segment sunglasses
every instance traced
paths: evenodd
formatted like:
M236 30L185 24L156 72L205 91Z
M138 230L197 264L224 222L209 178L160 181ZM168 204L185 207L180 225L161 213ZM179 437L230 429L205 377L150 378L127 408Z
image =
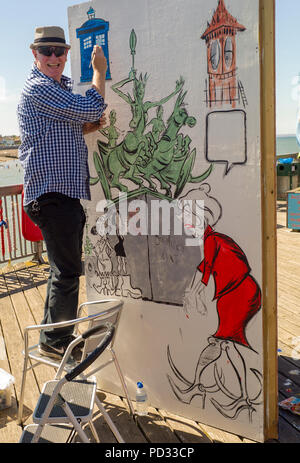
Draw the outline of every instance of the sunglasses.
M49 57L54 53L56 57L60 57L61 56L65 53L66 49L65 47L55 46L41 46L37 48L37 50L38 52L43 55Z

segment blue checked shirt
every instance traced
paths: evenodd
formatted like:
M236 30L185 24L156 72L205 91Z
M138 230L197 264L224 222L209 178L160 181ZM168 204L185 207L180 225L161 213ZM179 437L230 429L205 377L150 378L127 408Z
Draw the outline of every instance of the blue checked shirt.
M84 96L72 93L72 80L63 75L60 83L40 72L34 64L32 70L25 84L18 107L18 117L21 140L19 151L19 157L24 170L24 205L28 204L41 195L48 192L56 192L64 194L73 198L90 199L88 152L83 135L82 129L84 122L93 122L99 120L106 106L102 97L95 89L89 89Z

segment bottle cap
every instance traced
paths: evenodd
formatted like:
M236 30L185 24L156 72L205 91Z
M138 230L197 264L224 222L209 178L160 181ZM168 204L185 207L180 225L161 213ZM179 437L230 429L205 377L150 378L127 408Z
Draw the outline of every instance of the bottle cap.
M137 382L138 389L139 388L143 388L143 383L141 382Z

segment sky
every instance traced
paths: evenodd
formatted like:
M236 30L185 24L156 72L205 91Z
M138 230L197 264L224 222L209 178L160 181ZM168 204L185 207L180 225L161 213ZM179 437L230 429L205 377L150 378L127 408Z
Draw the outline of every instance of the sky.
M20 93L33 62L33 57L29 46L32 42L35 27L42 25L60 25L64 30L68 41L68 24L67 7L84 2L73 0L52 0L48 3L43 0L0 0L1 10L0 26L0 135L6 135L19 134L16 111ZM300 50L298 33L300 20L300 0L276 0L276 127L277 134L295 134L298 109L298 102L300 95L298 88L298 76L300 72ZM66 75L71 75L69 62L64 70Z

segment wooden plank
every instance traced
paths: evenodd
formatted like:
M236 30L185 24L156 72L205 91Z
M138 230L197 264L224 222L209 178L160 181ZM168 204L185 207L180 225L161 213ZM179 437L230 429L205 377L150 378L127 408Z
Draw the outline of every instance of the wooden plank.
M19 283L20 289L22 290L32 316L36 324L41 322L43 315L43 311L44 302L39 292L38 291L34 281L31 277L31 275L27 269L27 268L22 269L14 272Z
M300 337L300 327L297 323L297 321L293 319L292 315L286 314L283 315L283 317L281 313L281 316L278 321L278 326L291 334L295 337Z
M284 371L283 373L279 373L278 377L279 389L279 393L286 398L296 394L300 394L300 391L299 384L295 383L292 378L285 376Z
M285 344L293 349L295 348L295 343L297 343L297 339L295 339L299 336L296 336L287 331L280 327L278 329L278 335L281 342L285 343Z
M119 430L126 443L147 443L147 440L144 435L139 428L130 415L127 408L126 403L119 396L111 394L105 391L102 398L102 402L110 416L113 421ZM97 430L97 420L95 424Z
M299 437L300 433L296 429L289 425L289 424L280 414L279 421L278 429L279 433L279 442L282 443L298 443L300 442Z
M1 272L0 270L0 298L8 296L7 295L7 288L6 283L4 277Z
M201 424L201 429L196 422L183 417L180 417L169 412L159 409L159 412L173 432L175 433L177 437L181 442L185 444L198 443L210 443L213 441L208 434L203 430Z
M287 310L292 314L297 316L299 313L299 308L297 311L297 306L299 299L299 294L297 298L297 296L293 296L289 291L289 289L285 289L279 288L279 310L281 310L281 306L282 307ZM287 295L283 295L283 291L286 291L290 293Z
M278 350L281 355L292 356L293 352L293 348L288 345L284 344L281 340L280 338L278 341Z
M287 378L293 383L298 386L299 392L300 394L300 370L294 367L296 365L286 359L282 356L280 356L279 359L279 371L281 375Z
M290 356L284 359L286 360L293 365L296 370L297 368L297 373L294 373L295 371L294 369L293 373L299 375L300 373L300 357L294 358Z
M150 406L148 412L149 412L148 416L141 416L137 417L137 422L143 433L146 437L147 441L153 443L180 443L179 439L167 423L156 409Z
M293 331L294 334L296 329L300 330L300 314L298 313L294 313L294 314L287 308L283 307L279 307L279 323L282 323L282 321L288 322L288 323Z
M202 424L199 424L200 428L212 439L214 443L236 443L240 444L243 443L242 439L238 436L218 429L211 426L206 425Z
M276 265L277 261L276 240L276 172L274 168L276 148L275 81L275 0L260 0L260 52L261 100L261 188L262 210L262 248L263 266L262 270L263 278L263 326L264 360L264 434L266 440L278 437L277 374L277 316Z

